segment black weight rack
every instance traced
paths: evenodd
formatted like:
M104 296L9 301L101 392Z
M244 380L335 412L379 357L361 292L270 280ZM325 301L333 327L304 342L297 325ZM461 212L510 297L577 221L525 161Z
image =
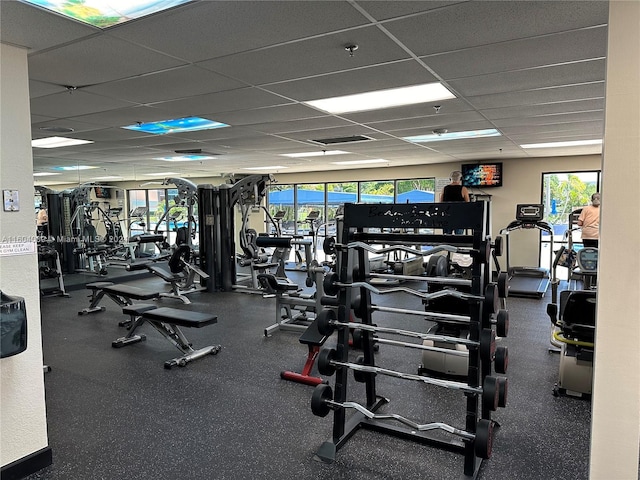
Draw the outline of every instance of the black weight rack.
M349 324L355 299L363 328L361 331L363 360L359 362L370 370L357 372L365 383L366 405L362 406L347 401L349 370L347 365L349 352L349 328L338 328L337 348L331 353L331 360L335 366L335 385L332 393L330 387L321 385L313 392L312 409L315 401L317 414L324 416L329 410L328 406L324 412L317 413L318 400L324 401L333 411L333 437L322 444L316 453L316 458L329 463L333 461L337 452L361 427L367 429L459 453L464 456L464 478L476 478L483 459L478 454L475 444L481 434L483 442L488 443L488 459L495 425L498 424L491 419L492 408L477 394L466 392L466 423L460 439L445 440L428 429L417 429L402 417L403 426L380 420L388 415L374 415L384 405L390 401L377 393L374 351L376 341L372 331L365 328L372 325L371 290L364 285L370 277L368 269L368 249L358 245L445 245L462 248L470 252L474 262L472 264L471 293L468 295L469 309L469 341L479 343L482 334L491 329L490 310L487 305L497 293L496 286L490 283L491 239L489 238L489 204L487 202L455 203L345 205L340 244L336 244L338 270L325 285L337 296L324 304L332 305L331 318L336 318L337 324ZM479 346L469 346L467 385L469 389L482 393L483 383L487 376L491 376L492 362L481 355ZM439 229L464 229L467 235L445 235L432 232ZM478 421L491 426L478 434ZM346 406L355 406L355 412L347 416ZM506 378L503 392L506 399Z

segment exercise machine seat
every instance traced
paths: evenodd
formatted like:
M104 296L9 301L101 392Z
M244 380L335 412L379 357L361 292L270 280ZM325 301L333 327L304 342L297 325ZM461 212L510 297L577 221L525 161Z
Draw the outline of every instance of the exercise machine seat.
M565 291L561 292L561 305L565 305L561 312L561 328L564 335L573 337L586 342L594 342L595 334L596 312L596 291L584 291ZM566 298L562 297L566 292Z
M120 284L121 285L116 284L116 285L107 286L102 289L105 293L109 294L118 295L129 299L138 300L146 300L155 299L160 296L160 292L151 292L138 287L128 285Z
M282 293L288 291L293 291L298 290L298 285L291 282L286 279L279 278L272 274L259 274L257 277L259 282L267 292L272 293Z
M156 321L184 327L189 327L200 328L208 325L217 323L217 315L165 307L160 308L150 309L143 312L142 316L147 319L152 321Z

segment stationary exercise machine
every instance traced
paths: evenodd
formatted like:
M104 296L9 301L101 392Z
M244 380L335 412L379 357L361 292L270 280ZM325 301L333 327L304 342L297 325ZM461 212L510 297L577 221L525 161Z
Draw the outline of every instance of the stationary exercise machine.
M516 220L512 222L505 228L501 230L501 234L505 236L507 272L509 276L509 296L522 297L542 298L546 293L551 282L550 270L542 267L524 266L510 266L510 234L517 230L535 230L539 232L545 232L550 236L549 265L553 264L554 249L553 240L554 236L552 228L548 222L543 221L543 204L518 204L516 210Z
M567 290L560 292L560 299L559 304L552 303L547 305L547 312L553 325L552 337L554 341L560 344L560 358L558 382L554 386L553 393L555 397L561 394L580 397L592 395L593 363L595 343L596 309L596 292L593 288L588 290ZM578 251L577 259L580 270L586 276L597 274L598 249L591 247L586 247Z
M235 223L234 208L237 203L259 204L267 193L268 186L273 179L272 175L250 175L239 180L233 184L224 184L217 186L206 184L198 186L199 253L201 269L210 277L204 281L207 291L232 291L237 283L237 277L235 235Z
M173 199L173 205L167 207L164 213L158 221L154 230L154 234L159 234L160 225L165 221L168 227L173 220L175 237L175 245L179 246L186 243L190 248L194 249L194 242L197 232L197 223L195 215L196 207L198 203L198 187L192 182L183 178L169 177L163 180L162 185L175 185L178 191L177 195ZM186 225L178 226L176 221L182 214L176 214L175 209L186 210Z

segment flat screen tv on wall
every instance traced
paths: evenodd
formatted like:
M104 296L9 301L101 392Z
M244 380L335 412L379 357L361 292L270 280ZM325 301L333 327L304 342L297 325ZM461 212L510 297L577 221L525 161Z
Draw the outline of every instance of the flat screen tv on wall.
M469 188L478 188L501 187L503 183L503 172L502 163L493 162L495 163L473 164L461 164L462 180L462 184Z
M101 186L94 186L94 191L96 198L106 199L110 199L111 197L111 192L109 188Z

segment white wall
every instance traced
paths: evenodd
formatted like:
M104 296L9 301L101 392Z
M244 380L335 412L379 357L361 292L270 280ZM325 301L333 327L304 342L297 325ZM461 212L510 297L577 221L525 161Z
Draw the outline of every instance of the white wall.
M25 297L28 322L28 348L25 352L12 357L0 359L0 464L4 466L48 446L46 422L41 336L40 297L38 287L37 255L31 254L16 256L0 256L0 289L5 293ZM20 212L0 212L0 238L2 243L26 237L35 241L35 225L33 173L26 50L0 44L0 188L18 190L21 203Z
M606 479L637 479L640 425L640 255L638 251L640 224L638 189L640 176L640 2L612 1L610 7L607 65L604 153L597 318L591 446L590 478L595 480Z

